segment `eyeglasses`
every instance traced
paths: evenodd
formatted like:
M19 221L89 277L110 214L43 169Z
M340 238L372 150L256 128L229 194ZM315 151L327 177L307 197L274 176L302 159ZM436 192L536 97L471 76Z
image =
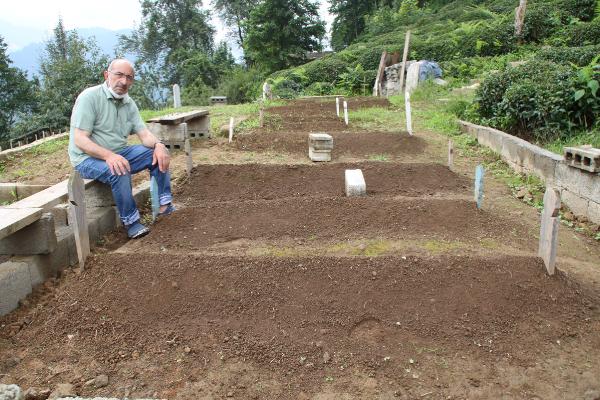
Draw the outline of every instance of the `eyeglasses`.
M132 75L128 75L121 72L118 72L108 71L117 77L119 79L120 79L124 77L129 82L133 82L134 80L134 76Z

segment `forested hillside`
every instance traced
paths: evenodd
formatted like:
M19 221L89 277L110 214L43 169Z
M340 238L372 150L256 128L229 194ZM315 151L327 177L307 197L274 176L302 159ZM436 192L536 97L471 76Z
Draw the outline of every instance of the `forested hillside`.
M521 35L515 35L515 9L520 3L514 0L486 1L467 0L419 2L407 0L396 6L378 8L365 16L363 30L347 44L336 43L341 49L337 53L295 68L277 72L271 76L277 94L284 97L292 97L298 94L320 95L336 93L345 94L362 94L371 92L382 51L402 52L406 30L411 30L410 59L425 59L439 62L452 86L462 86L474 78L483 81L473 104L466 104L458 110L459 116L540 140L550 140L575 130L590 130L597 126L600 113L600 95L598 89L600 46L600 6L594 0L540 0L527 2L524 25ZM335 20L334 27L344 32L348 31ZM512 61L527 61L515 67L509 66Z
M0 146L26 132L40 128L65 129L75 98L85 87L102 82L102 70L114 55L134 54L136 58L136 83L130 93L142 109L159 109L169 105L172 84L181 85L183 105L206 105L211 95L226 95L230 104L249 102L258 99L263 81L269 79L277 96L289 99L299 95L370 94L382 52L402 52L406 30L411 30L410 59L438 61L451 88L462 86L475 79L482 84L474 100L467 98L453 110L458 116L542 141L552 140L579 132L597 132L600 103L598 58L600 54L600 6L596 0L528 0L521 34L515 34L515 11L519 0L366 0L329 0L329 10L334 17L332 32L327 32L315 0L211 0L212 10L228 23L231 36L244 51L243 60L235 61L227 42L216 43L212 16L201 0L140 0L142 19L129 35L122 35L113 55L103 54L93 39L85 39L74 30L67 30L59 20L41 55L40 74L31 80L11 64L4 41L0 38ZM307 63L307 53L323 50L327 37L335 51L332 55ZM518 66L510 66L513 61L521 61Z

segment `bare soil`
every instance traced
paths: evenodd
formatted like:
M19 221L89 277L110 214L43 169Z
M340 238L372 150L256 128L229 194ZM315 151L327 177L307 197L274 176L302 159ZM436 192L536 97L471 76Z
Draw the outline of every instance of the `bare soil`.
M176 195L179 211L158 221L145 239L125 243L122 232L111 236L89 259L85 273L66 271L61 279L52 280L36 290L18 310L0 319L0 382L39 388L53 388L57 383L71 382L80 395L180 399L494 399L590 399L600 388L600 301L598 286L599 245L580 237L566 238L562 245L583 253L571 255L567 273L560 262L558 273L550 278L537 254L537 214L512 199L489 178L484 209L477 210L471 198L471 179L432 162L431 154L444 153L443 142L425 135L389 134L387 149L394 163L369 162L356 142L367 144L370 132L356 132L343 126L332 130L337 151L352 151L358 162L306 165L306 133L330 123L332 102L311 99L267 112L294 116L293 129L283 126L252 133L230 146L214 140L194 149L196 156L224 150L233 158L249 152L238 146L251 142L259 153L272 154L266 137L277 137L296 163L283 165L242 164L198 165L190 178L181 180ZM368 197L347 199L343 194L343 169L362 168L367 182ZM97 389L87 382L101 374L109 375L109 385ZM387 106L382 100L360 99L353 106ZM456 243L466 243L477 252L466 251Z

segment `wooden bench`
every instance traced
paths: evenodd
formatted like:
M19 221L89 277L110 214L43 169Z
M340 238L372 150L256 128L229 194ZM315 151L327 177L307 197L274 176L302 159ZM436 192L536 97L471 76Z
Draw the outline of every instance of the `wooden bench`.
M183 149L185 144L185 139L210 138L210 119L208 110L196 110L188 112L178 113L152 118L146 121L148 129L155 135L162 140L169 149Z

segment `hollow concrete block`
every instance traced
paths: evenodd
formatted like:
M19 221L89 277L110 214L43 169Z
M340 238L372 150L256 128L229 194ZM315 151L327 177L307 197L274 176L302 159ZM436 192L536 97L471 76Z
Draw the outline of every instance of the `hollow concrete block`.
M88 226L90 242L93 243L97 242L104 235L114 230L118 225L118 213L114 207L96 207L96 208L88 210Z
M592 201L590 200L588 204L588 213L587 213L589 220L593 222L593 223L600 224L600 203L598 202Z
M87 210L94 208L99 207L110 207L115 205L115 204L110 186L97 181L89 187L85 189L85 200Z
M27 263L8 261L0 264L0 315L5 315L17 308L20 300L24 298L32 292L32 287L29 269Z
M9 255L23 255L48 254L52 252L56 247L57 240L55 230L54 217L52 213L44 213L39 220L16 232L0 240L0 254Z
M583 216L587 215L589 204L588 200L578 195L567 190L562 190L561 195L562 200L564 204L568 206L571 211L576 215Z

